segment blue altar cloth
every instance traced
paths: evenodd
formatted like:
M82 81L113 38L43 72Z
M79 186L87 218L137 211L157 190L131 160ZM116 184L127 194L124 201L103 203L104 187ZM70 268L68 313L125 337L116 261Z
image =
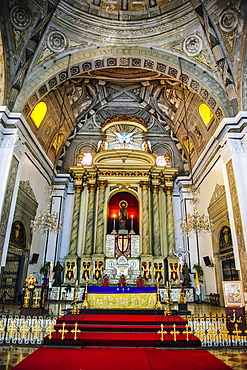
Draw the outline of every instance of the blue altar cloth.
M88 293L97 294L120 294L125 293L130 294L149 293L156 293L157 289L156 287L117 287L89 286L88 289Z

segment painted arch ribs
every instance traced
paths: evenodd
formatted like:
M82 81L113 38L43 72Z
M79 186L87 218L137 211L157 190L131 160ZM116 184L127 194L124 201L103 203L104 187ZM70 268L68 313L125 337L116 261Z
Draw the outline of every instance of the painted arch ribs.
M178 139L174 133L171 127L171 123L169 118L159 112L148 102L137 94L133 94L132 90L134 86L122 87L116 84L112 85L111 82L108 87L112 88L114 86L114 90L112 94L105 95L101 96L101 100L97 102L94 106L88 109L88 111L80 121L71 134L67 139L63 147L57 163L56 171L60 173L63 169L63 161L69 148L73 141L76 136L86 123L92 120L96 121L95 118L98 112L107 107L109 101L113 101L114 99L111 99L113 95L115 99L124 93L141 106L141 109L145 111L149 117L149 121L153 121L162 127L175 144L177 149L181 156L183 164L188 164L187 160L186 155ZM119 107L120 111L118 115L125 114L124 107ZM145 92L143 95L146 96ZM116 96L116 91L118 92ZM149 122L146 123L149 125ZM123 110L121 113L121 109Z
M58 87L63 83L68 80L76 78L88 78L82 74L101 68L115 68L119 67L140 68L146 70L153 71L156 75L156 80L170 78L183 83L191 91L197 94L201 97L214 113L218 120L221 120L227 112L227 99L224 91L219 84L219 89L215 89L215 81L208 75L208 84L217 95L217 99L211 94L210 89L205 87L200 80L193 75L193 67L191 63L187 62L187 69L183 68L183 73L180 68L165 62L163 63L154 59L142 57L126 57L113 56L88 60L71 66L67 69L61 70L40 86L36 90L29 98L24 105L23 110L24 116L28 117L36 104L42 99L53 89ZM78 123L71 134L66 141L58 160L57 166L57 170L61 172L63 160L70 145L74 138L85 123L89 121L97 112L108 104L110 100L109 96L114 94L114 92L97 102L93 102L80 120L77 117ZM167 119L165 115L155 109L151 102L142 97L133 89L129 91L127 87L125 93L138 102L140 106L157 120L160 120L161 124L165 127L170 136L176 144L185 164L187 162L185 154L181 148L178 140L167 123ZM225 102L225 112L223 113L222 108L217 101ZM205 82L205 74L201 71L203 79ZM115 89L116 96L120 93ZM192 69L190 70L190 64Z
M81 75L86 72L90 72L96 69L99 69L98 65L101 63L101 68L122 67L140 68L160 73L160 79L162 79L166 76L177 80L181 82L185 85L192 91L196 93L207 103L218 119L222 119L225 114L231 114L227 111L228 107L226 96L224 91L219 84L217 90L214 85L218 83L210 77L208 79L209 88L205 88L204 84L192 75L192 70L191 73L184 70L182 74L179 67L174 67L168 63L164 63L151 59L132 57L124 58L129 62L124 65L123 61L123 57L106 57L104 58L89 60L69 67L68 71L65 69L59 72L37 88L35 92L28 99L24 105L23 110L23 115L28 116L38 101L44 98L45 95L58 86L67 80ZM225 111L223 115L222 109L218 102L218 101L225 102L224 107ZM201 71L201 77L205 82L206 75ZM215 95L211 94L211 88ZM215 97L217 95L217 101Z

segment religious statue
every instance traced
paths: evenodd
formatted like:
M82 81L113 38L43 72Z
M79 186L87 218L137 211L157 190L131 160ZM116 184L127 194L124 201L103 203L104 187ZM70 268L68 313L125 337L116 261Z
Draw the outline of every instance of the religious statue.
M54 269L54 281L53 286L61 286L62 282L61 278L61 274L63 270L63 268L59 261L57 261L57 263Z
M169 167L171 167L171 157L169 153L165 153L164 157L165 163L166 161L166 166Z
M140 274L137 279L137 285L138 287L142 287L143 286L142 277Z
M37 284L37 281L35 277L33 276L35 275L30 275L26 278L25 283L26 287L30 290L33 290Z
M182 268L182 272L184 279L183 283L183 287L190 287L191 285L190 273L190 269L187 264L188 263L184 263L184 264Z
M123 273L120 278L120 283L121 287L125 287L126 285L125 275L124 277Z
M105 274L103 277L103 285L104 287L108 287L108 276Z
M231 246L232 246L232 241L230 228L228 226L224 226L221 230L220 235L220 248L225 248Z
M126 208L128 207L128 203L124 200L122 200L119 204L120 209L119 214L119 229L123 230L124 229L126 228L126 224L128 217L128 213Z

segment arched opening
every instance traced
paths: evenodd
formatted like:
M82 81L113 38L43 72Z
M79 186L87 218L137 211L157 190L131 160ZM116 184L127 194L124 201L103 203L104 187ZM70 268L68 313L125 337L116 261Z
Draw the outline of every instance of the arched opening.
M138 201L134 195L128 192L118 192L111 197L108 204L108 215L107 230L107 234L111 234L114 229L118 232L120 228L119 220L120 206L121 202L124 201L126 202L126 206L127 218L125 228L129 232L133 229L135 234L139 234L139 206Z
M43 120L47 112L47 106L45 102L39 102L35 107L32 112L31 114L31 118L34 123L35 124L38 129Z
M205 125L208 125L211 121L214 115L213 114L211 110L208 106L207 104L203 103L204 104L200 104L199 108L199 112L202 119Z

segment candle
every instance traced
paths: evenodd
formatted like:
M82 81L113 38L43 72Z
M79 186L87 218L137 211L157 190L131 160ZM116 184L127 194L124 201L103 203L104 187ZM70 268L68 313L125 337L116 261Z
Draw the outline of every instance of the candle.
M52 283L53 275L52 277L53 271L53 261L50 261L50 265L49 278L49 288L52 288Z
M131 230L133 230L133 221L134 215L131 215Z
M166 286L169 287L169 283L170 282L166 281Z
M113 214L113 230L115 230L115 224L116 218L116 214Z
M76 284L74 285L78 286L78 280L76 280Z

